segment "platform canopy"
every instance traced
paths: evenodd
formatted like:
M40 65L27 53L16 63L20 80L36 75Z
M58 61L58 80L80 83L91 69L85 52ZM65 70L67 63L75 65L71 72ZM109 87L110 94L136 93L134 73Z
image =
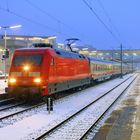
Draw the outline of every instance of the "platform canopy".
M15 35L7 35L6 39L7 41L7 48L12 49L20 48L23 47L27 47L33 44L34 43L49 43L53 45L56 45L56 37L54 36L31 36ZM3 49L4 47L4 43L5 37L4 35L0 35L0 49Z

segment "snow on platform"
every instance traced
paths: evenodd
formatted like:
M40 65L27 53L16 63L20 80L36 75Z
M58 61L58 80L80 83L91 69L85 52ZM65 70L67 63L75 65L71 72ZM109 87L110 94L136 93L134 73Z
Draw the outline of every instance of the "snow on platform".
M4 79L0 79L0 94L6 93L5 92L5 87L7 87L7 81L6 83Z
M140 140L140 75L130 88L127 93L124 97L123 101L118 105L116 107L104 124L98 131L92 140L107 140L105 139L112 140Z

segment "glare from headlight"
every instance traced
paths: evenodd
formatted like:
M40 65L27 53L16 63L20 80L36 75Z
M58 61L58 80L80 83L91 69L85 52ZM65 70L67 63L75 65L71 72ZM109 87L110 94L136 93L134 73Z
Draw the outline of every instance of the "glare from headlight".
M34 81L36 83L41 83L41 79L39 78L35 78Z
M31 68L27 65L26 65L22 68L26 71L27 71Z
M16 79L14 78L10 78L9 81L11 83L16 83Z

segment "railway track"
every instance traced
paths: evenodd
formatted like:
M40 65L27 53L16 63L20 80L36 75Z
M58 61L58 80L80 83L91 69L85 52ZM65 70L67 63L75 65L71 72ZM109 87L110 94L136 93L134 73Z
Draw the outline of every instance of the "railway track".
M1 100L0 101L0 106L1 106L15 102L15 98L9 98Z
M6 93L2 93L4 94L0 94L0 101L5 99L9 98L9 95Z
M24 106L22 105L27 105L27 103L25 102L21 102L17 104L9 107L8 109L8 107L1 110L0 111L1 115L0 116L0 121L8 120L9 119L15 116L17 116L25 112L32 110L32 109L37 108L43 105L44 105L44 103L40 103L35 105L30 106L26 107L28 106ZM9 115L5 115L6 113L6 109L8 113L7 114ZM3 116L2 111L4 111L4 115ZM12 111L9 109L14 109Z
M23 102L14 103L9 105L9 104L3 107L0 107L0 112L3 111L7 111L5 110L11 109L17 107L21 105L24 105L25 104L24 100Z
M0 124L0 128L4 126L7 124L7 125L10 124L11 124L11 121L8 122L8 120L11 120L11 119L15 121L13 121L12 120L12 124L17 121L21 120L23 118L30 116L29 113L30 112L32 112L32 110L36 110L36 112L40 111L40 109L45 108L46 108L46 104L43 102L36 105L33 105L29 107L20 108L20 111L17 111L18 109L15 108L14 110L16 111L13 112L14 111L10 111L9 110L10 114L8 112L8 115L4 115L0 117L0 122L3 122L1 123ZM116 86L118 86L125 82L126 81L130 78L131 78L131 76L125 80L121 83ZM115 88L115 87L113 88L112 89L107 92L109 92ZM3 124L4 122L4 125Z
M118 100L128 88L131 84L136 78L136 75L135 77L131 77L127 79L110 90L101 96L97 99L91 102L87 105L69 117L49 130L42 134L38 136L37 136L36 140L47 139L47 140L50 139L77 139L81 140L83 139L87 136L90 131L99 121L108 111ZM100 107L100 105L106 104L106 102L108 102L107 106L102 110ZM108 97L112 97L112 101L111 99L109 102ZM96 113L100 115L99 116L95 116ZM116 95L116 94L119 90L120 93ZM99 106L95 108L94 108L95 106ZM92 117L89 116L91 115ZM123 85L123 89L122 87ZM99 110L101 109L101 111ZM92 111L93 110L95 111ZM85 115L86 114L88 115Z

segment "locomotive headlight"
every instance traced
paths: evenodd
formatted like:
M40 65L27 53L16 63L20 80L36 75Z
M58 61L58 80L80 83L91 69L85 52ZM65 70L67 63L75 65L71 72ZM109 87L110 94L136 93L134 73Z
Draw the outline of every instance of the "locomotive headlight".
M23 67L24 71L29 71L30 67L27 65L26 65Z
M14 78L10 78L9 81L9 83L16 83L16 79Z
M34 81L36 83L41 83L41 79L39 78L35 78Z

